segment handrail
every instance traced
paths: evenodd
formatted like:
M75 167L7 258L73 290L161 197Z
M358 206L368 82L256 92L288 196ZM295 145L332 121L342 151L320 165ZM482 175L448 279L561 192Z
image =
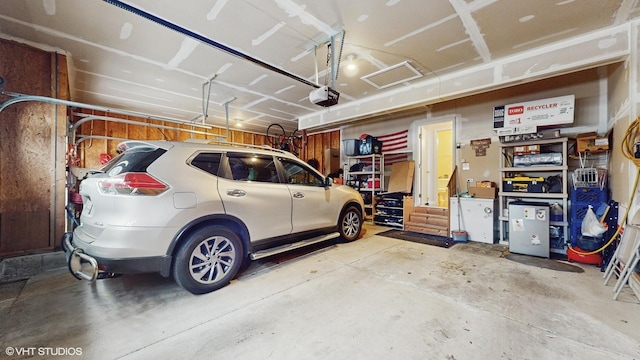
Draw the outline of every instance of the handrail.
M452 197L455 193L457 197L458 196L459 196L460 189L458 189L459 180L458 179L459 176L458 171L458 166L456 165L455 164L452 174L449 178L447 185L447 190L448 192L446 201L447 203L447 208L451 207L450 206L450 197Z

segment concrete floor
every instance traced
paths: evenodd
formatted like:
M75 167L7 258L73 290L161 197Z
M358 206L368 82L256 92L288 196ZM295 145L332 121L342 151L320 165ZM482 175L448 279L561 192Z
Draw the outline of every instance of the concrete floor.
M211 294L196 296L181 289L171 280L155 274L133 275L91 283L76 281L64 268L38 274L24 281L0 285L0 358L145 359L373 359L381 358L462 360L471 359L640 359L640 304L627 288L617 302L612 299L612 285L605 288L599 268L591 265L576 265L583 269L582 273L558 271L525 264L503 258L499 246L454 246L448 249L408 242L374 235L387 228L367 226L364 238L349 244L329 244L292 255L288 254L253 263L228 286ZM39 356L48 353L69 354L74 351L80 351L82 356ZM7 350L21 351L22 355L7 356Z

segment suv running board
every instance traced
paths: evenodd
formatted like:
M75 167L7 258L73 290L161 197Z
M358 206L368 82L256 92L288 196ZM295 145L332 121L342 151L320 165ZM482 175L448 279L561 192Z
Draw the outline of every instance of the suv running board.
M250 254L251 260L255 260L277 254L296 249L324 241L336 238L340 236L340 232L335 232L312 238L307 239L294 243L284 245L269 249L259 251Z

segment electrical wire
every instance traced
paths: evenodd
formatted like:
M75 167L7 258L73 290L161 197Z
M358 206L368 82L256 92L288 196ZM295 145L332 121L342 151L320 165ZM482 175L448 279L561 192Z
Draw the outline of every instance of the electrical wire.
M640 117L631 123L627 129L621 145L622 154L628 159L635 164L637 170L634 182L628 202L628 205L622 220L618 223L625 224L632 204L635 197L636 189L637 189L640 177L640 158L636 158L635 153L635 147L636 139L638 139L640 131ZM580 255L592 255L601 252L613 243L620 233L622 226L618 225L616 231L604 245L598 249L592 251L586 252L575 250L569 243L568 246L570 250Z

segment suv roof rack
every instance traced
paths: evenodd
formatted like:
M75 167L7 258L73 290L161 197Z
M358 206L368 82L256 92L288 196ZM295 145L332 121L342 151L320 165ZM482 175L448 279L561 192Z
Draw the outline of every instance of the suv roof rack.
M274 148L268 145L257 145L240 143L227 141L222 139L213 140L201 139L188 139L183 142L190 143L195 143L217 145L223 145L241 147L248 148L252 148L276 152L284 154L293 154L289 152L284 150Z

